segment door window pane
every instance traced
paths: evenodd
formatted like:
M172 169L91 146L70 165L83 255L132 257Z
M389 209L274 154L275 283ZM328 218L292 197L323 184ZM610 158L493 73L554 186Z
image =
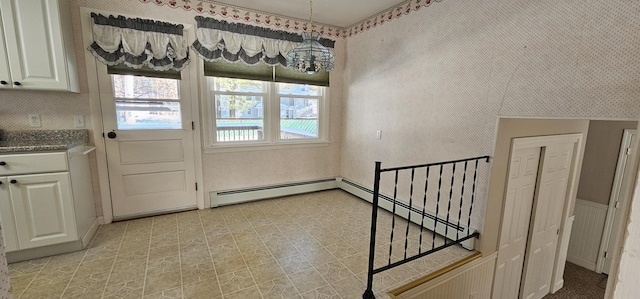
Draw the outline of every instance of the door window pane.
M116 113L118 130L138 130L161 129L182 129L180 103L176 102L144 101L116 100Z
M144 99L156 99L179 100L179 80L173 79L158 78L127 75L111 75L112 78L114 95L117 98Z
M216 140L220 142L245 141L255 141L264 140L264 113L263 96L218 95L215 97L216 121Z
M299 139L318 138L318 113L319 109L318 105L319 101L318 99L299 98L280 98L280 139Z

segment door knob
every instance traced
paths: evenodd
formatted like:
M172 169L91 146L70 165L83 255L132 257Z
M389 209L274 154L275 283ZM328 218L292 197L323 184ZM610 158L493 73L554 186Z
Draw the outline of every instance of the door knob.
M9 84L8 83L7 81L3 80L2 81L1 79L0 84L5 85Z
M4 184L2 183L4 182L0 181L0 185Z
M11 185L12 184L16 184L17 182L17 180L13 179L15 180L10 180Z
M14 81L14 85L19 86L21 86L21 83L16 81L15 83Z
M7 163L4 161L0 161L0 166L5 166Z
M112 139L116 138L117 134L114 132L109 132L107 135L108 138Z

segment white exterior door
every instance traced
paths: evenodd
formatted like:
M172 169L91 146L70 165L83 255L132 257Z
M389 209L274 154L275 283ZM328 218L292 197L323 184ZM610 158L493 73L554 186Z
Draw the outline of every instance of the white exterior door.
M54 173L52 174L39 174L8 177L13 210L16 224L17 237L20 249L26 249L78 240L69 173Z
M505 202L498 256L496 265L494 285L492 298L518 298L520 283L525 257L529 224L536 186L541 149L540 147L517 149L512 147Z
M196 190L190 89L189 84L189 71L183 71L181 80L107 74L107 67L101 63L97 63L101 104L102 110L114 220L165 212L196 208Z
M553 271L556 256L559 234L563 211L567 194L568 183L572 165L575 142L556 141L547 145L544 151L542 167L539 179L537 194L532 215L530 239L527 250L525 267L522 284L522 298L533 299L539 299L548 294L551 288Z

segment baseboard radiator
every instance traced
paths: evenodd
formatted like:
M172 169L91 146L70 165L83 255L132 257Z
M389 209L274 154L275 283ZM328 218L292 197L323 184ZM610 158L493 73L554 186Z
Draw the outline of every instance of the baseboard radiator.
M292 183L240 189L221 191L216 191L210 192L210 207L216 207L253 201L278 197L300 194L328 190L334 189L338 188L338 184L335 178L328 179L325 179Z

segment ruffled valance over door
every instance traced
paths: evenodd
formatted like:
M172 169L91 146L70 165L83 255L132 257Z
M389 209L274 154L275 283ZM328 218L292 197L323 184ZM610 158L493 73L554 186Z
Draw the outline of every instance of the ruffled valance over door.
M120 16L116 17L112 16L107 17L100 14L92 13L94 42L88 49L97 59L107 65L112 66L123 63L130 67L138 69L147 66L158 71L174 70L179 71L186 67L189 61L188 52L188 45L183 35L183 26L157 21L137 18L133 19Z
M286 66L286 54L303 41L302 36L297 34L248 25L231 23L197 15L196 19L198 28L196 32L197 40L193 43L192 47L203 60L210 61L224 60L230 62L243 62L249 65L254 65L261 62L271 66L279 65ZM335 42L327 39L320 39L320 43L329 48L333 48Z

